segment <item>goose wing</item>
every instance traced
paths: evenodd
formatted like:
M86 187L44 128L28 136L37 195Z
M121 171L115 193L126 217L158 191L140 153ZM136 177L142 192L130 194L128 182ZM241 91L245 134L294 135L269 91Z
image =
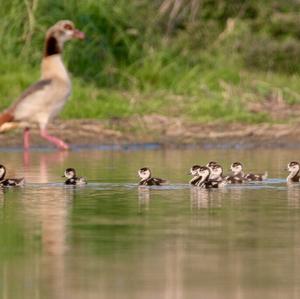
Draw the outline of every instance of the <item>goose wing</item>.
M46 80L41 80L32 85L26 90L23 92L16 102L12 105L11 110L16 120L20 120L25 119L38 112L44 108L46 104L46 101L49 96L52 86L52 82L51 78Z

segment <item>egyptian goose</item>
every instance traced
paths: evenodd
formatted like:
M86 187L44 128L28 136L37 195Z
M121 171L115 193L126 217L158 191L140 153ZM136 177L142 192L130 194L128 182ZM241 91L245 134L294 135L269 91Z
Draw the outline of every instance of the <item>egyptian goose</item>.
M65 177L68 179L65 182L66 185L83 185L87 184L87 182L85 178L81 177L77 177L76 172L74 168L67 168L64 173L63 177Z
M153 178L151 174L151 170L149 168L145 167L143 168L142 168L138 171L138 175L139 175L141 179L139 183L139 185L145 185L147 186L158 185L158 186L167 182L166 180L159 178Z
M40 129L40 136L53 144L60 149L66 150L70 147L64 141L56 137L49 135L47 131L47 124L60 112L67 100L71 92L71 82L67 71L63 63L61 55L63 50L64 42L73 39L84 39L84 33L76 29L72 21L64 20L58 22L47 31L45 39L45 44L44 53L41 66L41 79L37 82L29 87L11 106L0 115L0 132L16 127L20 127L24 128L23 139L24 149L29 150L29 131L32 124L37 124Z

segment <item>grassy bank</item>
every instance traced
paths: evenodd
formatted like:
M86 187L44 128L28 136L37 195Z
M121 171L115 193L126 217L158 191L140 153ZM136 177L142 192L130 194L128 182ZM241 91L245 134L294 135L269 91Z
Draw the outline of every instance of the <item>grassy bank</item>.
M140 0L126 1L96 0L76 1L16 0L8 1L0 0L2 8L0 15L0 34L1 38L0 51L2 59L0 63L0 108L2 109L25 88L39 78L39 66L45 29L60 19L72 19L80 29L86 32L87 38L85 42L74 42L67 44L64 57L73 78L74 88L72 98L62 113L63 118L106 118L157 113L199 121L232 121L255 122L269 121L274 122L291 120L294 116L287 113L283 119L279 109L292 110L297 109L300 102L300 33L298 16L293 12L300 8L299 2L291 0L279 5L276 1L226 1L220 0L182 1L179 11L174 8L172 0L158 0L152 1ZM277 104L278 110L270 112Z

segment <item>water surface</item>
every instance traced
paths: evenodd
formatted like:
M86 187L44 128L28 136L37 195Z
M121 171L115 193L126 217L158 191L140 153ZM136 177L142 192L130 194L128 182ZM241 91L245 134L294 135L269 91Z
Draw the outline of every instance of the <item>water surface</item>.
M27 298L147 298L165 298L169 299L202 298L208 299L221 298L300 298L300 184L288 188L285 182L287 161L299 159L298 152L293 150L261 150L257 151L221 150L150 150L145 151L81 151L68 153L34 152L25 157L21 152L2 152L0 163L5 164L10 176L25 176L27 184L24 188L10 189L0 193L0 298L10 299ZM209 192L189 187L187 171L194 163L205 164L210 160L217 160L227 169L231 162L241 160L249 170L260 172L268 169L270 179L262 183L232 186ZM154 175L169 179L170 183L165 187L137 188L137 169L144 166L152 167ZM61 176L66 167L75 167L80 175L87 177L91 183L84 187L64 187Z

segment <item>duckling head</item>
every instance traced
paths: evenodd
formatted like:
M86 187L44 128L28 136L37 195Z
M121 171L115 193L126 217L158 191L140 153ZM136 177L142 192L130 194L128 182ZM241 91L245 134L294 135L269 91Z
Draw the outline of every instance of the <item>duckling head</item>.
M5 176L6 172L6 170L5 166L1 165L0 166L0 180L3 180Z
M293 161L287 164L289 165L287 167L289 172L294 174L295 173L299 172L300 168L300 164L297 162Z
M198 168L197 173L198 171L198 175L202 177L202 180L205 180L210 176L211 172L209 168L205 166L200 166L202 167Z
M206 166L210 168L210 169L215 165L220 165L218 163L214 161L210 161L209 164L208 162Z
M76 172L74 168L67 168L64 173L63 177L66 177L67 179L71 179L75 177L76 177Z
M242 173L243 169L243 165L239 162L235 162L231 164L230 168L234 175L238 175Z
M198 175L198 169L202 166L198 165L193 165L190 169L190 173L188 173L194 176Z
M217 164L216 164L211 167L210 168L211 172L210 177L210 179L214 180L218 179L222 176L223 172L223 170L222 166L221 166Z
M145 167L140 169L139 168L138 174L140 178L144 180L145 179L147 179L151 177L151 172L149 168Z

